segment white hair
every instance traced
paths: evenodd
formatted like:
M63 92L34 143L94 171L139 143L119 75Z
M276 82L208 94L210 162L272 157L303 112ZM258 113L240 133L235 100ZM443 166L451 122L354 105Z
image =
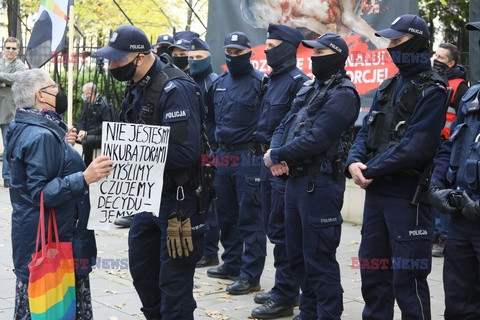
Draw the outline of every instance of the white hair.
M16 79L12 86L12 91L13 99L17 109L20 108L31 108L35 107L36 103L36 91L43 87L47 86L49 81L51 78L49 74L46 70L42 69L30 69L16 74Z

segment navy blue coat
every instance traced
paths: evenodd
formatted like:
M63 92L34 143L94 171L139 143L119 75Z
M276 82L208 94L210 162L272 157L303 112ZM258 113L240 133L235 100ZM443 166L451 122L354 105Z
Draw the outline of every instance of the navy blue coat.
M95 261L97 253L94 232L86 229L90 208L88 189L84 184L83 173L85 166L80 154L65 141L66 132L59 126L52 121L40 115L18 110L15 118L10 125L7 146L7 157L10 165L11 175L10 197L13 210L12 215L12 242L15 273L22 283L27 283L29 276L28 265L35 250L36 237L39 217L40 192L44 189L45 207L55 209L60 241L66 241L73 242L74 257L79 264L75 271L77 275L83 275L91 271L90 262Z
M200 126L202 114L204 114L201 96L196 94L200 90L192 79L176 79L168 82L165 86L162 93L159 98L158 102L155 106L156 110L155 124L171 127L166 165L165 169L176 169L190 167L197 163L200 158ZM134 120L138 118L139 111L145 103L145 92L154 83L154 79L165 65L157 57L154 64L141 81L137 83L130 82L131 90L133 112ZM120 120L125 121L125 112L130 106L126 100L124 100L120 116Z
M303 84L309 79L301 70L296 67L294 67L286 72L270 74L267 85L268 87L262 99L261 112L257 129L257 138L260 143L265 144L269 144L272 137L273 133L280 123L286 114L291 108L293 100Z
M435 159L435 168L432 175L432 182L441 182L445 187L456 188L459 184L462 185L462 190L466 190L471 196L478 197L469 188L464 188L465 182L461 176L458 177L452 186L447 180L446 175L449 168L450 158L452 152L452 148L455 142L454 139L449 139L444 141ZM465 118L467 114L467 110L469 103L473 100L480 89L480 83L471 87L465 94L461 100L459 107L459 112L457 112L457 116L452 125L451 132L455 132L455 128L465 122ZM467 142L472 144L472 141Z
M263 73L257 70L252 67L252 72L233 78L229 72L224 72L216 79L207 95L207 109L208 107L207 122L208 136L214 138L217 143L236 144L250 142L253 138L253 134L256 130L260 113L260 90Z
M360 105L358 94L352 87L342 86L335 86L327 91L326 99L322 107L316 112L308 115L307 121L312 123L311 127L303 133L291 140L284 138L284 135L291 136L292 132L286 132L286 125L287 121L295 121L300 113L306 112L306 110L302 110L303 104L299 98L303 92L302 88L293 102L292 109L289 111L273 134L271 145L271 159L277 163L284 161L288 164L293 166L303 164L302 160L306 158L326 154L329 149L337 144L343 132L351 126L358 116ZM313 90L321 90L325 83L320 84L315 80ZM296 126L291 126L293 131ZM305 87L306 91L310 88Z
M399 143L367 161L367 155L370 151L367 147L367 141L369 130L368 120L371 113L378 109L377 103L378 91L376 92L370 111L363 120L363 124L349 153L346 165L346 175L349 176L348 167L352 162L362 162L368 167L363 173L365 178L371 178L375 180L368 186L382 194L408 199L412 199L418 180L400 173L404 170L412 169L421 171L425 164L433 158L440 142L440 132L445 123L445 111L446 93L445 88L439 85L430 85L420 93L416 102L407 130ZM394 95L395 99L399 99L409 81L419 79L417 74L407 79L401 75L396 87Z

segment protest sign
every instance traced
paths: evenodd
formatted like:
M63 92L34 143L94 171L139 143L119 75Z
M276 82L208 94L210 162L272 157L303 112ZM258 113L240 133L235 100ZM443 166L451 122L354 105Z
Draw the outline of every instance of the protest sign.
M170 128L166 127L127 123L103 122L102 137L102 154L110 157L114 161L114 166L110 174L103 179L90 185L90 193L91 211L87 228L93 230L108 230L111 224L117 217L129 216L136 213L146 211L158 216L160 205L163 183L163 173L167 156Z

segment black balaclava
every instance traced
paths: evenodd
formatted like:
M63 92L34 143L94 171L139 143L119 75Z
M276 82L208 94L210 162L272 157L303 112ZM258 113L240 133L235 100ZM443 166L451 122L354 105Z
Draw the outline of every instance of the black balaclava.
M226 64L230 73L231 73L232 77L240 76L246 74L250 73L253 68L253 67L250 62L250 59L252 54L253 53L249 52L238 56L231 56L227 54L226 55Z
M265 51L267 62L269 66L273 69L273 73L280 73L291 68L296 65L296 59L297 47L291 43L284 41L279 45L271 49Z
M312 72L319 83L322 83L328 79L334 74L340 70L343 70L345 66L345 58L341 56L341 55L337 53L321 56L311 56L312 64Z

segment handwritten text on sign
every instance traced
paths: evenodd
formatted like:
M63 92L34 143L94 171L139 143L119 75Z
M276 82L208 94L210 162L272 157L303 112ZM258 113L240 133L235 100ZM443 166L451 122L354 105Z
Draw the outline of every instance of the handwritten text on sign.
M127 216L144 211L151 212L158 216L163 183L163 173L167 155L170 127L151 126L139 124L104 122L102 129L102 154L110 157L114 163L113 171L106 178L90 185L90 193L92 208L88 225L88 229L103 230L108 230L110 225L116 218Z

